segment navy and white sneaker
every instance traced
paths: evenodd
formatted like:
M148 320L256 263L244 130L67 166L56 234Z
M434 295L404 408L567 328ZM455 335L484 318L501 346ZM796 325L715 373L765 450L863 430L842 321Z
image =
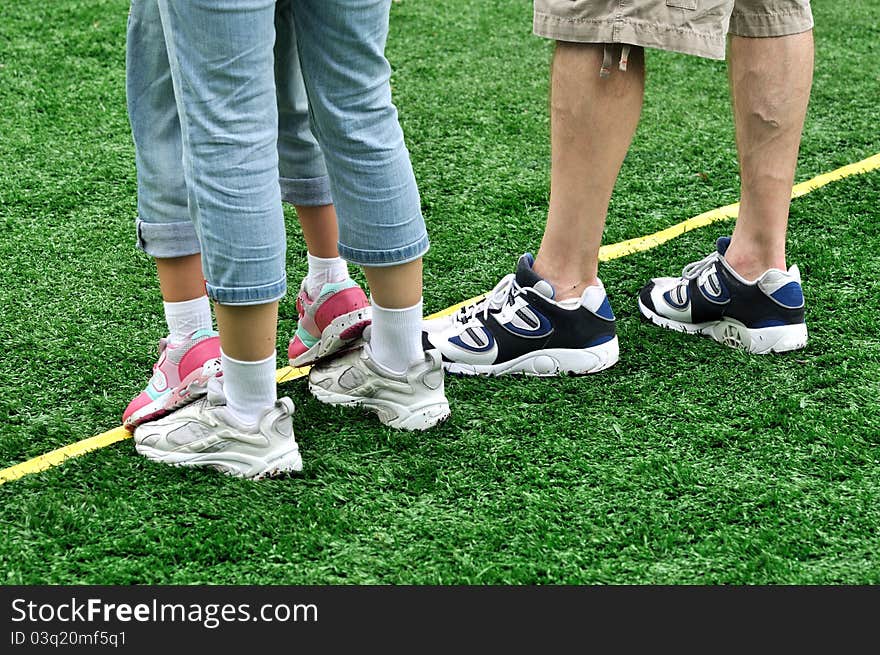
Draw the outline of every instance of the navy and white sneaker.
M454 316L426 321L423 339L426 350L436 348L442 354L443 367L447 372L470 375L487 375L520 374L539 376L594 373L609 367L618 362L619 352L614 316L602 285L588 287L580 298L556 302L554 287L532 270L533 256L527 253L519 258L516 273L505 276L483 300L463 308Z
M799 269L793 265L786 271L771 268L754 281L746 281L726 262L724 255L730 243L729 236L717 239L716 251L702 260L686 265L680 278L655 278L640 291L639 306L642 315L656 325L688 333L707 336L723 344L757 354L779 353L803 348L807 342L807 329L804 318L804 300Z

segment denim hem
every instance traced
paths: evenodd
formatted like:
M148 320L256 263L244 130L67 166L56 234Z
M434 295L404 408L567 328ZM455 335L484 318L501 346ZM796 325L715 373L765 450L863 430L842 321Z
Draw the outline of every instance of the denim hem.
M348 262L356 265L378 267L404 264L415 260L423 256L429 249L429 238L425 234L421 239L410 245L400 248L388 250L366 250L351 248L341 243L337 243L340 256Z
M286 293L287 283L285 275L281 280L266 285L255 287L218 287L206 282L206 287L209 297L213 300L224 305L254 305L267 304L282 299Z
M184 221L159 223L146 221L139 217L136 220L137 247L154 258L175 258L200 253L201 249L193 223L188 219Z
M332 204L329 180L329 176L325 175L317 178L279 178L282 200L291 204L312 207Z

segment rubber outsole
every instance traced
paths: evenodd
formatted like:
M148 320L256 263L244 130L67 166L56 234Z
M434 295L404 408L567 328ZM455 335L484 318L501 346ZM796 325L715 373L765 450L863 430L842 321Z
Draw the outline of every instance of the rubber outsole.
M132 432L140 425L163 417L205 396L207 392L207 386L210 379L221 376L220 359L215 359L207 362L198 370L193 372L168 394L139 409L124 419L123 425L128 431Z
M371 324L371 307L365 307L337 317L323 330L320 340L308 350L295 358L289 359L289 365L293 367L303 367L313 365L344 353L359 347L361 338L366 327Z
M238 453L235 459L222 457L225 453L184 453L161 451L142 444L136 444L135 448L138 453L153 461L177 467L212 469L233 477L256 480L278 477L302 471L302 460L298 448L289 449L265 459Z
M763 328L748 328L740 322L729 318L698 324L681 323L661 316L652 311L639 298L638 305L643 318L655 325L675 331L707 337L726 346L747 351L751 354L777 354L801 349L806 346L808 339L808 331L805 323Z
M392 402L333 393L315 385L309 383L309 389L313 396L322 403L350 407L358 407L376 414L380 422L393 428L410 431L421 431L429 429L446 421L452 415L448 402L427 404L421 407L414 409Z
M609 341L594 347L582 349L547 349L531 352L504 363L491 365L477 365L443 361L443 368L452 375L485 376L520 375L542 377L550 377L563 375L574 376L589 375L609 368L619 361L619 342L616 336Z

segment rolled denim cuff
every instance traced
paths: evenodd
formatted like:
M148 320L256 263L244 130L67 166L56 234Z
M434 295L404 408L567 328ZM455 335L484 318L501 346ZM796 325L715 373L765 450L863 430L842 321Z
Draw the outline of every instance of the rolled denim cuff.
M292 204L311 207L328 205L333 203L330 190L329 177L325 175L317 178L300 178L302 179L279 177L282 201Z
M428 250L430 246L428 236L424 236L414 243L400 248L389 250L365 250L351 248L340 242L338 248L340 256L348 262L356 265L374 267L379 267L397 265L408 263L422 257Z
M164 223L148 222L138 217L136 221L137 247L154 258L176 258L200 253L200 246L193 223L189 220L170 223Z
M286 293L287 287L286 275L281 280L265 285L254 287L220 287L206 283L207 295L213 300L224 305L259 305L281 300Z

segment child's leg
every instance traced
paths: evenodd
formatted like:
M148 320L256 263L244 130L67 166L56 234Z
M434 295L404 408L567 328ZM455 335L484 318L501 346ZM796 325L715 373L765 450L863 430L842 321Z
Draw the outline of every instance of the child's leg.
M199 234L208 293L215 300L228 325L242 329L221 333L221 345L231 358L244 361L265 360L274 350L276 326L273 321L253 319L277 314L272 304L285 294L285 236L278 178L277 132L278 116L275 97L273 40L265 39L274 30L274 3L269 0L213 4L209 6L184 6L160 0L159 4L181 126L184 168L190 211ZM263 398L262 405L239 403L235 395L238 387L224 368L228 400L246 418L254 419L274 402L274 389ZM217 39L206 39L203 35L216 30ZM217 134L226 134L230 137L218 140Z
M308 273L301 285L297 298L298 326L288 345L288 360L291 365L304 366L357 346L370 317L368 300L362 289L350 278L347 263L339 256L337 219L330 192L330 182L321 150L310 129L309 107L303 82L293 20L293 3L289 0L280 0L276 6L275 75L279 114L278 152L282 199L295 206L307 247Z
M365 327L370 324L371 310L366 295L359 285L350 278L347 263L339 256L337 248L338 231L335 211L333 205L312 206L295 205L308 249L307 256L308 272L301 285L296 302L298 317L297 329L288 345L288 361L291 366L306 366L359 346Z
M217 303L215 307L222 348L221 361L224 374L224 389L228 407L234 416L244 423L254 425L265 411L274 404L277 398L277 389L275 377L276 365L276 332L278 316L278 301L256 305L236 306Z
M371 290L373 327L370 343L371 349L377 360L396 372L403 372L424 358L421 333L422 315L422 260L420 258L409 263L386 267L363 267Z
M180 126L157 4L154 0L133 2L128 26L126 71L128 108L136 154L138 189L138 209L137 230L139 248L155 258L163 298L168 337L160 341L160 355L148 384L129 404L123 413L123 422L130 430L145 421L156 419L205 394L208 380L219 373L219 340L212 330L211 312L201 269L200 247L188 210L183 168Z
M330 183L321 149L311 132L308 103L303 82L293 20L293 4L291 0L278 0L275 11L276 40L274 49L275 63L275 79L279 121L278 147L280 184L282 199L295 206L309 254L322 259L332 259L340 257L337 249L338 231L335 211L330 191Z
M301 0L293 14L315 131L325 156L339 219L339 252L347 261L363 265L375 300L371 344L361 353L350 354L333 362L311 369L310 388L321 401L361 405L376 412L383 423L406 429L426 429L449 415L439 358L421 351L422 256L429 246L418 191L390 92L390 67L384 56L390 3L349 0Z
M308 250L309 254L317 258L326 259L334 259L339 257L337 244L338 240L338 229L336 213L332 204L320 206L296 206L296 212Z
M189 301L206 295L201 267L199 242L187 207L187 192L184 179L180 125L157 2L140 1L133 3L128 26L126 48L126 88L129 114L135 148L138 185L138 210L137 231L139 248L155 258L163 299L170 303Z
M169 331L169 340L173 343L182 343L192 334L200 330L211 331L213 327L210 304L206 293L201 267L201 258L200 253L176 258L159 258L155 260L167 326Z
M165 302L174 303L189 301L206 295L204 281L202 274L200 253L191 255L172 258L159 258L155 260L162 298Z
M215 302L223 354L223 387L216 386L205 402L195 404L158 421L139 426L134 435L138 451L150 458L179 465L217 468L232 475L255 477L302 468L292 429L292 402L286 398L276 401L275 358L277 303L286 291L285 266L285 234L278 177L277 131L278 121L273 70L274 0L218 0L207 4L158 1L180 120L185 177L190 213L199 235L207 291Z
M340 253L348 261L375 268L403 265L418 259L428 250L428 239L420 206L420 197L390 91L390 67L384 56L390 2L365 2L358 0L305 0L298 3L293 14L316 136L321 144L328 169L339 219ZM413 266L415 273L396 281L397 287L408 287L408 297L416 302L421 298L421 268ZM380 275L376 280L382 286L398 278L394 275ZM371 286L371 293L384 297L389 294Z
M307 255L308 272L305 281L306 290L312 298L317 298L323 285L341 282L349 278L348 264L338 254L338 227L335 209L332 204L320 206L296 206L296 212L308 250Z

